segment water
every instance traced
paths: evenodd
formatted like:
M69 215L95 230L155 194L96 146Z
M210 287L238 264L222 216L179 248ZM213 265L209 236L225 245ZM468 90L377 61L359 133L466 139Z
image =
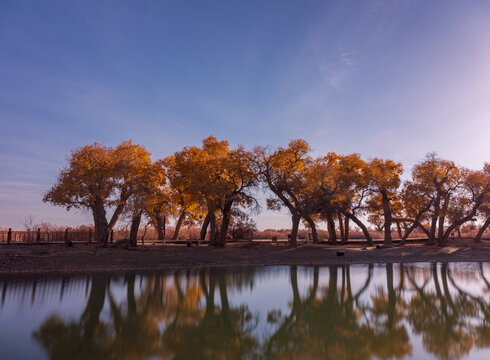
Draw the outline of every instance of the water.
M5 359L263 359L377 359L400 358L426 359L490 358L490 263L438 264L421 263L417 264L360 265L321 267L265 267L242 270L182 270L147 274L93 275L70 277L0 278L0 358Z

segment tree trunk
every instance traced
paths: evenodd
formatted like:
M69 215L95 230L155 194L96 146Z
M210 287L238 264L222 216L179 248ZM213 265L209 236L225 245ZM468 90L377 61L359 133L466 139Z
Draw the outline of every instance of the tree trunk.
M340 212L337 212L338 219L339 225L340 234L341 240L341 244L345 244L346 243L345 238L345 236L343 222L342 216Z
M404 245L406 241L406 240L412 231L418 226L423 230L430 239L430 232L426 230L420 222L421 217L429 210L432 203L432 201L430 201L427 205L427 206L420 210L417 214L411 226L407 228L406 224L404 222L405 232L405 233L401 240L400 245Z
M141 212L137 212L137 213L133 215L131 225L129 239L129 245L134 247L137 246L137 236L139 227L141 220L142 215Z
M327 224L329 236L329 242L336 245L337 243L337 238L336 233L335 224L332 211L331 213L330 211L328 214L327 212Z
M102 200L97 196L94 205L92 208L93 212L94 224L95 229L94 230L95 241L99 243L103 244L103 246L107 246L107 242L109 234L109 228L106 217L106 212Z
M172 240L176 240L178 239L178 235L181 227L186 215L186 213L185 211L181 211L177 222L175 228L174 233L172 237Z
M226 201L222 211L223 217L217 241L217 245L220 246L225 246L227 233L228 233L228 230L231 219L231 210L233 202L234 201Z
M314 243L318 243L318 236L315 223L311 218L312 217L307 216L303 218L307 221L307 222L312 232L313 241Z
M209 237L209 243L211 246L215 246L216 244L216 216L214 212L214 210L210 211L209 212L209 224L210 228Z
M205 240L206 235L208 226L209 226L210 218L209 212L208 212L205 217L203 221L203 223L201 227L200 236L200 240Z
M440 212L439 216L438 229L438 239L441 239L444 235L444 227L445 219L449 203L449 196L445 196L444 199L443 205Z
M462 239L461 226L459 226L457 227L458 237L460 239Z
M158 241L159 240L164 240L165 236L164 229L164 225L165 227L163 216L159 210L158 212L154 212L152 221L157 232Z
M480 229L479 230L476 237L475 237L474 241L476 242L480 242L483 235L483 234L487 228L490 224L490 217L487 217L486 221L484 223Z
M292 229L290 237L290 241L289 243L290 247L296 247L297 243L297 239L299 224L301 217L298 215L292 215Z
M434 244L436 239L435 238L436 234L437 220L439 216L440 210L440 197L438 194L434 202L434 212L433 216L432 214L430 231L428 245L433 245Z
M416 227L420 225L417 219L416 221L414 221L412 225L407 229L401 240L400 245L405 245L407 239L410 234Z
M401 225L399 221L397 221L396 224L398 235L401 240L403 237L403 235Z
M109 233L113 229L124 209L124 205L119 204L116 208L112 216L108 225L108 229Z
M392 246L392 239L391 230L392 216L390 202L390 200L387 193L386 192L382 192L382 201L384 217L384 246Z
M368 245L372 245L373 243L372 238L366 226L354 215L344 210L342 210L342 214L347 217L348 217L352 220L353 220L356 225L360 227L363 232L367 241Z
M350 219L347 217L345 217L344 222L344 231L345 241L343 242L347 243L349 239L349 227Z
M471 220L476 214L478 208L480 204L476 204L473 208L471 212L466 216L462 218L455 222L451 225L446 230L443 236L439 241L439 245L444 245L449 237L450 233L456 228L460 226L466 222Z
M417 222L417 226L425 233L428 238L429 242L430 240L430 231L423 226L420 222Z

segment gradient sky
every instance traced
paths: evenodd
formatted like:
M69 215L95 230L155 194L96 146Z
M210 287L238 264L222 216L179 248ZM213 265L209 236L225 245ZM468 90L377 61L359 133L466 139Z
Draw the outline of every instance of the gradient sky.
M332 151L343 153L359 152L366 160L377 155L403 162L407 172L431 150L464 166L477 169L490 159L490 1L412 0L260 1L35 1L1 0L0 5L0 227L22 228L23 218L30 213L39 221L47 221L61 225L91 223L90 215L42 204L42 196L53 183L70 150L95 141L113 145L129 139L146 147L155 159L169 155L187 145L197 145L209 134L250 148L256 145L284 145L291 139L302 137L309 142L317 155ZM290 227L288 216L263 211L256 219L260 228Z

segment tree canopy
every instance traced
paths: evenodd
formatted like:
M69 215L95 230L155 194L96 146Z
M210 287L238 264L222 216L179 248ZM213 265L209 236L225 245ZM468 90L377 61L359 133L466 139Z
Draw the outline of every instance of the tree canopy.
M317 222L327 222L330 243L337 243L337 229L343 243L348 241L351 221L362 231L368 244L372 243L370 224L384 233L384 246L391 246L393 225L403 243L416 228L427 234L429 243L445 243L452 233L468 222L482 222L476 240L480 240L484 231L490 224L490 164L485 164L482 170L468 170L431 152L413 167L410 178L402 181L403 165L390 159L376 158L364 161L359 154L344 155L333 152L317 157L313 156L309 144L301 139L291 140L286 147L257 147L250 151L241 146L232 148L228 141L209 136L203 140L201 146L188 146L164 158L152 162L149 152L142 146L127 140L114 148L97 143L80 147L71 153L55 184L44 196L44 201L70 209L74 208L92 211L94 219L96 240L105 243L110 232L123 213L132 220L131 238L134 244L141 219L146 218L158 231L159 240L164 238L163 230L167 218L175 218L174 240L178 238L180 227L185 224L200 224L202 241L208 236L211 245L224 246L228 237L235 237L238 232L235 225L230 231L230 224L245 225L246 211L260 211L257 189L261 184L266 193L266 206L272 210L287 209L291 216L292 227L289 244L295 247L301 220L310 231L314 242L318 241Z

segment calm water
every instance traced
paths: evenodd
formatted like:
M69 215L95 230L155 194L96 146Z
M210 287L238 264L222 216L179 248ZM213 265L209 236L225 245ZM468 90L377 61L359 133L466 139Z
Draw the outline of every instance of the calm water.
M215 270L183 270L140 275L60 277L56 278L5 278L0 280L0 358L5 359L161 359L298 359L322 359L453 358L490 359L490 264L425 264L363 265L320 267L271 267L229 271Z

